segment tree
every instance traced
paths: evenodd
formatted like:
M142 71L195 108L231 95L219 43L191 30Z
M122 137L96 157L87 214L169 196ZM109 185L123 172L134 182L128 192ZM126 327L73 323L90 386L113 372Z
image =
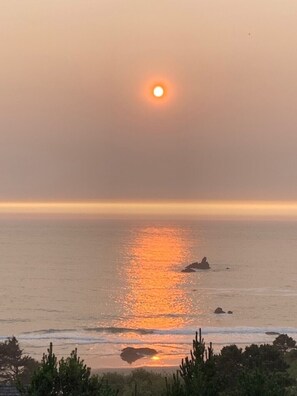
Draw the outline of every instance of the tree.
M244 366L249 369L253 369L255 368L270 372L275 371L279 371L284 372L287 370L288 366L284 360L282 355L279 350L278 350L272 345L267 344L257 345L253 344L247 347L243 353L243 358Z
M174 375L171 383L167 381L167 396L283 396L295 391L295 380L289 374L287 370L288 366L284 359L284 355L274 345L251 345L245 348L244 352L235 345L224 347L219 355L214 355L211 344L207 349L201 335L201 331L199 331L199 340L197 333L195 338L190 356L184 359L176 375Z
M105 387L107 388L106 383L102 381L100 382L99 378L95 376L91 376L91 371L89 367L87 367L77 354L76 348L67 359L62 358L59 363L59 372L60 390L63 395L79 396L84 395L92 395L97 396L99 390L103 392Z
M287 386L291 384L288 381L288 376L284 377L281 373L277 372L273 372L269 373L259 369L245 369L241 374L238 379L238 386L233 396L285 396L286 394Z
M112 391L106 382L100 379L96 376L91 376L90 370L78 356L76 350L73 351L70 356L65 359L63 358L58 362L53 350L52 344L51 343L47 354L44 354L40 368L35 373L32 379L31 385L26 389L22 388L22 394L34 396L58 396L62 395L69 396L116 396L117 392Z
M280 334L273 342L273 346L283 353L284 353L291 349L296 348L296 341L291 337L290 337L286 334Z
M167 377L166 380L166 396L186 396L186 392L183 381L182 383L180 377L180 373L178 370L177 373L172 375L172 381L168 381Z
M51 342L48 351L47 349L48 354L44 354L42 360L41 365L38 370L34 373L31 384L27 390L23 390L24 394L28 393L28 395L40 396L45 395L51 396L58 395L60 386L59 382L58 367L57 359L53 351L52 343Z
M213 396L218 394L219 390L219 383L216 371L215 360L211 342L209 347L207 348L201 334L201 328L199 331L199 340L197 331L194 341L193 339L193 348L190 353L190 358L187 357L183 359L178 373L173 379L173 383L170 389L167 386L167 394L171 396L175 395L196 396ZM181 385L180 376L183 381L183 386Z
M14 337L11 337L6 340L0 344L0 382L5 383L15 383L20 382L25 384L30 382L31 377L33 373L38 366L38 362L31 357L27 355L23 355L23 350L20 348L18 340Z
M231 345L223 347L219 355L216 356L216 367L218 375L220 379L221 389L231 389L235 387L237 383L238 377L242 370L243 366L243 353L241 348L239 348L235 345Z

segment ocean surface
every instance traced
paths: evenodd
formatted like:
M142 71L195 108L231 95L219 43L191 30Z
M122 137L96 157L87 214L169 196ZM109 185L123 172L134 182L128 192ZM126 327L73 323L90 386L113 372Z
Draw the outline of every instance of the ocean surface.
M0 335L2 340L15 334L26 352L39 360L52 340L57 356L66 355L77 346L79 353L92 368L153 366L177 365L189 350L196 330L201 329L206 342L213 341L215 349L232 342L243 346L250 343L271 342L276 337L265 332L286 332L297 340L297 221L230 221L131 219L112 220L86 219L1 219L0 236ZM159 352L156 356L139 359L131 365L120 358L121 349L129 346L154 348ZM182 269L189 263L201 260L206 255L212 269L193 273L181 273ZM218 306L234 314L218 315L213 313Z

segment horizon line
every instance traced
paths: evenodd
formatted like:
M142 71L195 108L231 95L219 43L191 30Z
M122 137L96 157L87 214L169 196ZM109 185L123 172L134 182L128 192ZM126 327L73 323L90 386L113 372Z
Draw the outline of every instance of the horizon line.
M167 201L163 200L155 201L127 201L114 200L110 201L82 200L78 200L72 201L68 200L52 201L39 200L33 201L15 201L0 201L0 214L21 214L76 215L168 215L219 216L221 217L228 216L242 217L247 216L261 216L268 217L270 216L283 217L293 216L297 218L297 200L201 200L197 201L191 200L186 201L176 200Z

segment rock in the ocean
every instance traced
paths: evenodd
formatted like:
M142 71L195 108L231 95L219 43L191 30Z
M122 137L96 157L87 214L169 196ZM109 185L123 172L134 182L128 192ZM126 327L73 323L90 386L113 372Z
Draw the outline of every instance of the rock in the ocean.
M187 271L190 270L197 270L195 269L205 270L210 269L210 266L208 262L206 257L204 257L200 263L198 262L196 262L192 263L185 267L185 270L181 271L184 272L195 272L193 271Z
M186 268L181 271L181 272L188 273L196 272L194 269L186 267Z
M267 335L271 335L275 336L276 335L281 335L279 334L281 333L272 331L268 331L264 333Z
M217 314L223 314L226 312L224 311L223 310L221 307L219 307L215 309L214 313Z
M209 269L210 267L208 261L207 263L207 258L205 257L204 256L200 264L200 267L205 267L205 269Z
M229 314L233 314L233 311L228 310L230 311L226 312Z
M147 356L153 356L157 354L158 353L155 349L149 348L141 348L127 347L122 350L122 351L120 355L122 360L126 361L130 364L136 361L137 360Z

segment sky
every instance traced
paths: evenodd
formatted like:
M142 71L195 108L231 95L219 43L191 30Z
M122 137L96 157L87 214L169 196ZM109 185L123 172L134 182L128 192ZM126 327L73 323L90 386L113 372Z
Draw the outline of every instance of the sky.
M297 167L297 113L296 109L297 97L297 2L290 0L149 0L0 0L0 45L1 51L0 74L0 202L19 201L209 201L297 201L296 171ZM151 89L154 83L163 83L168 94L161 100L152 98Z

